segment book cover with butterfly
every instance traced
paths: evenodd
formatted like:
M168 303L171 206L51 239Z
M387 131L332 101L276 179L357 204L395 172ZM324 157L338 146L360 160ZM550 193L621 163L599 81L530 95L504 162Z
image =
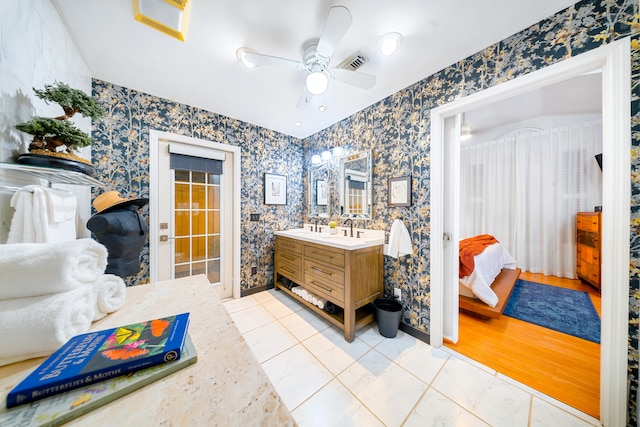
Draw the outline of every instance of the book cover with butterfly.
M11 391L7 395L7 408L41 399L53 395L159 364L180 359L187 334L189 319L189 312L173 316L155 319L109 329L87 333L75 336L49 357Z

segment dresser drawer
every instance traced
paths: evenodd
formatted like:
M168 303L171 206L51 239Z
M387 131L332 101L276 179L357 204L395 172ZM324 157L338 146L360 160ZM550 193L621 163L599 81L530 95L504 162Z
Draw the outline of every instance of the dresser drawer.
M344 250L331 247L318 247L311 245L305 245L304 252L305 259L310 259L319 261L331 265L335 269L336 267L343 268L345 264L344 255Z
M302 247L303 247L302 243L293 239L285 238L287 237L276 236L276 240L275 245L276 253L278 250L287 251L297 255L302 255Z
M599 215L595 214L591 215L579 214L577 217L576 227L579 230L594 232L599 232Z
M586 263L600 265L600 252L595 248L588 246L583 245L578 243L577 248L577 259L581 261Z

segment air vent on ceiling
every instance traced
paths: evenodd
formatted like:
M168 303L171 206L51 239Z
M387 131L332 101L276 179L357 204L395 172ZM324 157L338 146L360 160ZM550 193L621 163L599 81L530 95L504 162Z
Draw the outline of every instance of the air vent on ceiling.
M353 55L342 62L338 67L339 68L355 71L367 62L367 58L359 51Z

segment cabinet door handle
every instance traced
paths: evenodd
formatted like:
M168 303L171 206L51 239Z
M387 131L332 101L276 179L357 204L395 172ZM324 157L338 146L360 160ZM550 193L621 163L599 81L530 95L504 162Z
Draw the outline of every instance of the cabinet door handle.
M289 269L281 267L280 266L280 270L281 270L288 273L293 274L295 273Z
M314 281L311 281L310 283L324 290L329 292L330 294L333 290L331 289L321 285Z
M295 261L295 258L281 254L280 253L280 257L283 259L289 260L291 261Z
M332 276L332 273L319 268L314 266L311 267L311 268L316 271L317 271L326 275Z

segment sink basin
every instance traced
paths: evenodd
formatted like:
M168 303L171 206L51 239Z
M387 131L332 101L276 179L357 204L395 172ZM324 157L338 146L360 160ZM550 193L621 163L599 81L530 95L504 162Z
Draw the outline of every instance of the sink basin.
M330 234L325 231L321 233L311 231L307 228L298 228L284 231L276 231L275 234L278 235L315 243L351 250L374 246L384 243L384 231L370 230L364 230L364 236L359 238L353 237L345 237L340 230L338 234ZM322 228L326 231L326 226Z

